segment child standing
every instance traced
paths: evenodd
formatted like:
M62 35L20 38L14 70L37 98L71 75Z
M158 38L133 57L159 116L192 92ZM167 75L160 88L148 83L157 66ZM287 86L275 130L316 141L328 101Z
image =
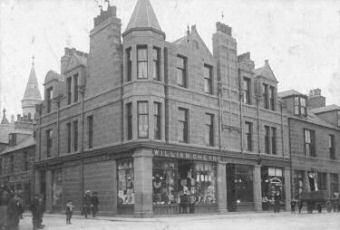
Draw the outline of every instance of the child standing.
M74 206L73 205L71 200L68 200L66 204L66 224L71 224L71 219L73 211Z

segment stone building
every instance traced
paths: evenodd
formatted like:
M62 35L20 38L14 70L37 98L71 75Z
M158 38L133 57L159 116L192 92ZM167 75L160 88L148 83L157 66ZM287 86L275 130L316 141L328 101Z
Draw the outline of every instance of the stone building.
M38 84L33 65L31 71L22 102L23 115L18 115L16 120L12 118L11 122L8 121L4 111L3 120L0 126L0 142L4 143L4 144L0 152L0 184L6 184L10 187L12 191L20 192L21 193L26 204L30 202L32 188L33 186L32 180L33 174L33 164L35 157L35 141L33 135L33 118L36 105L41 103L40 92L38 88Z
M317 89L311 91L309 96L300 93L294 90L287 91L279 93L287 109L291 115L289 119L290 150L292 165L292 196L298 200L301 196L302 192L321 191L325 191L327 197L333 197L335 193L339 193L340 155L339 156L340 140L340 107L335 105L326 106L325 99L321 94L321 90Z
M46 76L44 101L38 109L36 136L35 191L45 195L47 211L59 210L67 199L71 199L79 210L82 205L82 196L85 190L97 191L100 201L100 213L109 215L126 214L138 216L148 216L162 214L176 214L184 211L198 213L267 209L267 202L262 203L263 198L272 199L275 193L280 192L283 206L287 208L290 201L290 169L287 114L283 109L277 94L277 80L268 62L256 70L248 52L237 56L237 44L230 27L222 23L216 23L216 31L213 35L213 52L209 50L201 38L196 27L192 25L183 37L173 42L165 41L166 34L160 26L149 0L138 0L126 29L121 34L121 21L116 15L116 8L110 5L94 19L94 27L90 34L90 49L89 54L67 47L62 58L60 74L50 70ZM182 205L185 200L192 205L185 210Z

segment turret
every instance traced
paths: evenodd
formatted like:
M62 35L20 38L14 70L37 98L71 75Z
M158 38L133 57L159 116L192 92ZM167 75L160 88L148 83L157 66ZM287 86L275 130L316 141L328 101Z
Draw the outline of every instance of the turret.
M31 70L28 81L26 87L23 99L22 100L22 105L23 115L26 116L31 117L33 118L35 114L35 106L36 104L40 104L42 100L38 85L38 83L34 67L34 62L33 60Z

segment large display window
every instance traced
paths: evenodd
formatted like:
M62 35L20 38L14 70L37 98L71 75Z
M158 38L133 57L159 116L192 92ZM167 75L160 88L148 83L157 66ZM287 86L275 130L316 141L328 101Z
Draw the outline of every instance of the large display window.
M262 192L262 205L264 210L268 209L274 204L275 196L279 197L280 201L281 205L285 199L284 188L284 181L283 172L282 168L268 167L262 167L261 170Z
M134 183L134 179L133 160L131 159L127 159L125 160L121 160L117 161L118 181L118 204L121 205L125 205L134 204L135 202Z
M153 175L152 179L153 191L153 202L155 205L178 204L198 205L199 204L216 204L216 168L215 164L208 162L201 162L181 160L157 158L154 158L153 163Z
M52 201L53 209L56 210L62 210L63 202L63 196L62 177L62 171L61 169L57 169L53 171L52 176Z

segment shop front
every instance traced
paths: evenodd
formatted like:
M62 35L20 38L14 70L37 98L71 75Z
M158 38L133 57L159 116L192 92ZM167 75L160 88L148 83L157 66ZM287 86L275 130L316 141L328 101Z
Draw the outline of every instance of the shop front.
M153 210L154 214L166 214L189 213L201 213L216 212L217 208L216 195L216 163L200 161L177 159L171 159L154 157L153 162L152 180L153 194L152 198L153 206Z
M227 164L227 197L228 211L232 212L233 211L245 211L254 210L254 187L253 182L254 184L253 175L254 167L249 165L233 164Z
M261 176L262 198L262 208L264 211L268 210L272 210L274 205L275 200L279 200L281 208L285 208L285 184L284 180L283 169L281 168L265 166L261 168Z

